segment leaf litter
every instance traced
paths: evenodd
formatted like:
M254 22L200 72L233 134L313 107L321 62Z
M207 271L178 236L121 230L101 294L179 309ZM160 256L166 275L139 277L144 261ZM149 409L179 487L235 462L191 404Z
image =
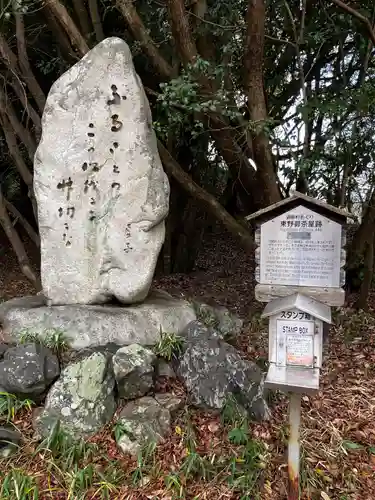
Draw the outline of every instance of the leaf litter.
M371 294L368 313L356 312L349 307L341 308L335 315L335 324L330 328L329 341L325 346L320 391L315 395L302 397L301 450L301 499L346 500L374 500L375 494L375 294ZM107 489L107 496L102 496L104 485L93 484L84 492L84 496L72 496L67 476L57 467L52 466L49 456L36 453L37 447L32 428L32 415L24 410L13 422L22 432L23 444L18 454L7 459L0 459L0 482L12 469L19 469L35 478L39 488L39 499L104 498L131 500L155 499L172 500L179 498L210 500L257 498L264 500L286 499L287 482L288 400L286 395L273 392L271 398L272 417L270 421L260 423L250 422L248 426L249 438L264 445L263 467L250 496L244 496L229 485L227 475L218 472L204 481L201 477L186 477L179 470L189 451L186 445L186 412L180 412L173 421L171 435L156 448L152 466L143 480L135 484L131 481L138 461L120 453L113 439L113 422L89 440L99 448L92 461L95 470L105 472L112 467L122 474L120 482ZM229 234L215 232L207 240L198 260L196 270L189 275L172 275L155 280L154 286L165 290L178 297L199 298L205 302L223 305L240 315L245 321L243 332L237 340L237 345L245 357L263 363L267 358L267 325L258 318L263 306L254 300L253 259L241 250ZM219 414L189 408L190 425L194 428L195 452L213 462L235 457L239 448L228 439L228 427L223 425ZM1 279L3 300L34 292L17 269L17 263L10 257L9 266L2 266ZM161 378L158 382L158 390L184 395L184 389L177 383ZM183 495L179 496L166 485L166 477L172 480L177 476L183 488Z

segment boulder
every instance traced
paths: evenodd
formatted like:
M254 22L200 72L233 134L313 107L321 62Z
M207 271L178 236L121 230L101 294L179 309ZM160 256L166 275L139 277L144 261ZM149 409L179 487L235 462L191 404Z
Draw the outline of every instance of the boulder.
M62 331L69 340L70 346L74 349L80 349L112 343L122 346L137 343L143 345L152 345L160 340L160 331L180 333L196 316L193 306L187 301L172 298L169 294L161 291L155 291L141 304L129 306L110 305L84 306L77 305L61 306L47 306L45 296L16 298L0 304L0 321L2 325L3 333L7 339L16 341L19 337L21 330L27 329L31 332L43 337L48 330L55 329Z
M145 395L153 387L154 367L156 356L152 351L137 344L134 344L120 348L112 358L113 368L119 396L125 399L134 399Z
M8 344L0 343L0 360L2 360L6 351L11 347Z
M198 319L208 327L212 327L224 338L231 337L235 337L240 334L243 326L243 321L236 315L230 312L226 307L220 306L212 306L204 303L194 302L195 311Z
M157 393L154 397L157 402L162 406L170 411L171 415L172 415L177 411L181 409L184 405L184 401L179 397L171 393Z
M145 397L131 402L126 405L121 412L116 425L120 431L117 440L118 447L125 453L129 453L136 456L142 448L142 447L152 442L157 443L167 436L170 430L171 414L169 409L157 402L157 400L151 397Z
M21 443L21 435L19 431L15 427L5 426L0 426L0 458L7 458L11 455L15 453L19 447Z
M47 437L58 420L61 429L75 439L85 438L95 433L112 419L116 408L116 404L114 396L114 387L115 383L111 367L110 358L103 353L97 352L75 363L68 365L62 372L60 377L52 387L47 396L44 409L35 417L35 427L39 435Z
M184 340L186 342L193 342L197 340L208 337L213 338L223 339L223 335L211 326L207 326L200 320L193 320L183 329L180 335Z
M255 363L242 359L237 349L224 341L208 327L204 333L202 324L195 322L186 328L190 333L182 355L176 364L177 374L184 384L190 396L192 403L200 407L211 409L222 409L229 397L235 397L240 404L245 407L251 417L258 420L269 418L269 411L264 392L264 376L261 370ZM196 333L194 336L194 325L198 325Z
M20 398L28 398L37 402L48 388L59 375L60 371L58 359L50 350L40 344L30 343L8 348L4 354L3 361L0 361L0 382L2 390L15 395Z
M140 79L135 70L130 49L124 40L112 36L98 44L54 83L49 92L42 118L42 136L34 159L34 187L38 205L38 218L41 241L41 272L43 291L53 304L99 304L107 302L113 297L126 304L136 303L144 300L148 294L159 253L165 238L165 219L168 213L169 195L169 184L159 156L149 104Z
M174 379L176 378L176 374L173 368L170 363L166 362L165 360L161 358L157 360L155 369L157 378L158 377L164 377Z

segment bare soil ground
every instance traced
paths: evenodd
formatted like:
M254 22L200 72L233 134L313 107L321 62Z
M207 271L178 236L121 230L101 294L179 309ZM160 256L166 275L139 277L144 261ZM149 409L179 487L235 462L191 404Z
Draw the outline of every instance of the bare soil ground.
M94 456L83 458L67 471L61 458L53 458L49 452L39 450L32 437L31 414L23 410L13 421L23 432L25 443L19 454L7 460L0 460L0 498L85 499L103 498L137 500L190 498L210 500L231 499L249 499L276 500L286 498L287 479L286 450L288 435L288 401L285 395L275 394L272 405L272 417L269 422L249 423L246 446L236 444L236 425L223 424L218 414L191 409L176 416L169 439L158 447L152 457L143 463L122 456L116 448L111 424L90 441L97 446ZM370 297L370 313L355 313L349 306L337 312L325 352L320 391L316 396L303 396L302 427L301 499L375 500L375 332L374 297ZM267 358L267 326L258 318L262 305L255 303L253 292L253 262L224 231L208 239L197 263L197 270L189 276L175 275L159 279L154 284L177 296L192 297L224 305L245 319L245 327L238 344L244 356L260 362ZM0 300L35 292L19 271L15 257L0 238L1 259L0 276ZM37 485L39 496L34 498L31 485L29 496L15 496L14 491L8 497L4 485L16 469L32 479L30 484ZM194 468L186 470L187 459L193 453L190 447L192 428L196 445ZM182 387L176 382L172 386L160 379L160 390L172 390L185 397ZM254 451L251 464L243 452L250 447ZM87 467L90 463L96 470L90 480ZM242 489L235 486L243 468Z

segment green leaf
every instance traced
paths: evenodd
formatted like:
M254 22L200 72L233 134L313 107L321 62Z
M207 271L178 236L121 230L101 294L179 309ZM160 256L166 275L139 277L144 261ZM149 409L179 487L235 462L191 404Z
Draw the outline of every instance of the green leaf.
M363 445L350 441L343 441L342 446L347 450L357 450L365 448L363 446Z
M243 427L238 427L233 429L228 433L228 437L231 442L236 445L242 445L247 443L248 441L247 429Z

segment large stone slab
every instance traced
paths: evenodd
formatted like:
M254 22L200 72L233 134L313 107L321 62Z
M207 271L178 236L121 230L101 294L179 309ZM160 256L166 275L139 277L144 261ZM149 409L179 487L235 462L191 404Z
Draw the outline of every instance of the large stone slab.
M152 345L160 340L160 331L171 332L178 334L192 321L196 318L193 306L186 301L175 299L165 292L155 291L146 299L144 303L130 306L88 305L46 306L44 296L36 296L12 299L0 305L0 322L2 326L3 335L11 341L16 341L22 330L26 329L43 337L51 329L62 330L71 340L71 346L76 349L105 345L111 343L122 346L131 344Z
M140 302L147 296L165 234L164 220L168 211L169 185L159 157L149 104L140 80L135 71L130 51L126 43L119 38L111 37L101 42L56 81L49 92L42 120L43 134L35 156L34 171L34 184L38 207L39 228L41 239L41 268L43 291L53 304L98 304L107 302L113 296L125 304Z

